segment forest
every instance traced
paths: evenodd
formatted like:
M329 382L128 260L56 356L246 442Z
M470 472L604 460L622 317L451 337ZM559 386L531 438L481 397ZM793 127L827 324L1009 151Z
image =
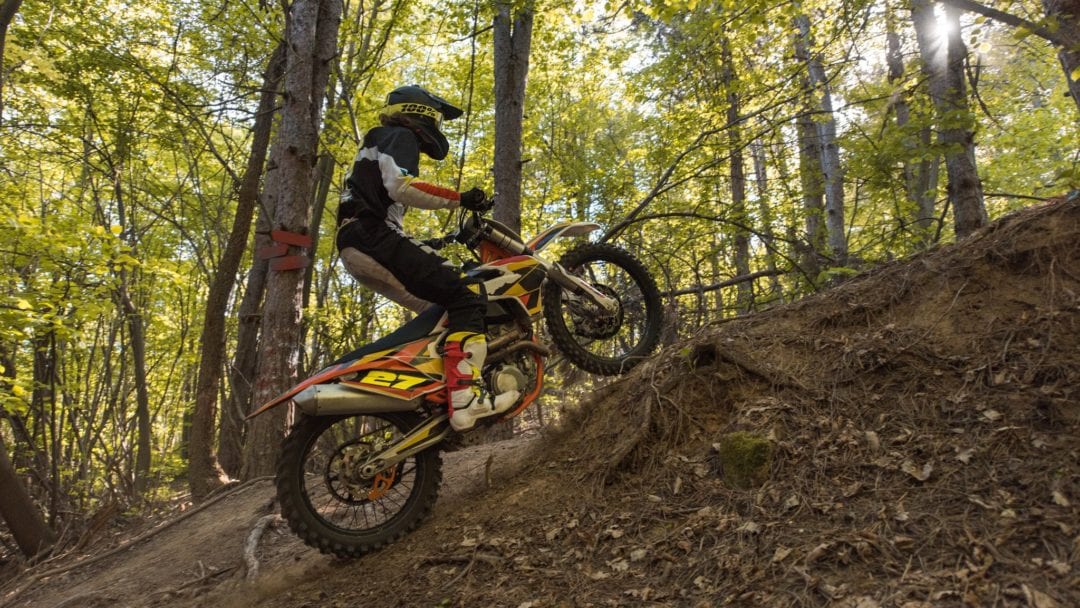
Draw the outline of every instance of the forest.
M271 475L285 417L245 424L246 413L348 350L384 335L409 318L405 310L355 283L341 267L334 244L338 195L364 132L376 124L387 93L398 85L418 83L460 105L466 115L444 125L452 150L446 161L422 161L423 178L462 191L477 186L498 194L495 215L528 236L564 219L602 224L602 239L633 251L657 279L665 305L664 345L675 345L707 326L799 300L883 264L967 238L997 218L1080 188L1080 4L1072 0L849 0L620 2L365 0L215 0L72 2L3 0L0 6L0 450L0 555L24 561L75 542L102 517L146 513L180 494L197 502L228 481ZM272 229L311 235L310 262L300 270L276 271L255 252L270 245ZM424 239L448 231L449 213L414 211L405 216L408 230ZM542 403L557 413L566 391L553 391ZM465 249L449 249L451 259L465 260Z

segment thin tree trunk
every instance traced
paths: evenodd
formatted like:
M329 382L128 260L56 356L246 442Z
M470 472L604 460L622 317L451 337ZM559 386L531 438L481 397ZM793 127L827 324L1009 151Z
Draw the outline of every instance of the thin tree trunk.
M766 266L769 271L777 271L775 246L776 242L773 223L774 217L773 211L770 205L768 185L768 169L765 145L760 138L756 138L750 146L754 169L756 190L759 213L761 214L762 230L761 234L766 248L765 254ZM771 275L769 279L769 288L768 301L772 302L775 298L783 301L783 292L777 275Z
M919 129L919 145L905 150L905 156L903 160L904 194L909 208L900 216L910 218L917 238L924 247L934 242L935 196L937 177L938 159L925 160L925 153L931 149L932 135L931 128L927 125ZM900 37L896 28L891 5L887 17L887 49L888 81L896 87L904 80L904 66ZM893 103L898 128L902 133L911 129L911 110L905 91L899 90Z
M128 291L126 283L123 279L118 294L126 319L131 342L136 392L137 445L136 449L134 473L134 490L141 495L148 488L151 459L151 430L149 407L149 398L147 386L145 346L146 342L144 325L141 313L132 300Z
M318 130L330 65L335 54L342 4L336 0L297 0L290 6L286 30L289 50L285 75L285 100L280 131L281 157L279 191L266 193L276 199L273 228L296 233L307 233L314 185ZM297 375L303 274L301 269L270 272L267 281L263 333L259 348L259 357L254 394L258 402L272 399L290 386ZM277 446L284 431L285 412L282 407L251 421L244 448L243 479L273 474Z
M255 118L251 151L245 171L237 186L237 205L232 228L208 293L203 327L200 342L200 358L189 446L188 478L193 500L200 501L211 491L224 483L224 471L219 467L213 448L213 442L220 382L225 357L226 311L249 235L271 133L278 89L284 68L285 48L280 42L270 58L265 72L262 90ZM231 423L230 434L236 435L235 425Z
M141 495L148 488L152 449L151 442L152 429L150 423L149 400L145 349L146 344L144 319L132 296L133 290L137 287L138 275L122 267L119 274L120 279L116 294L128 328L132 352L133 372L136 391L136 415L137 427L136 450L133 477L133 490ZM126 131L118 135L116 157L120 163L119 167L110 160L109 166L119 223L127 232L132 253L137 257L137 232L131 224L122 180L124 161L128 154Z
M809 78L809 87L820 100L814 109L821 114L812 124L817 131L825 198L825 220L830 251L834 264L842 266L847 262L847 245L844 212L844 192L843 173L839 152L830 86L821 60L813 51L813 40L810 29L809 17L801 14L795 18L799 32L797 53L805 62Z
M496 15L494 19L494 63L495 133L494 156L495 189L498 196L493 218L520 232L521 212L522 140L525 95L534 11L531 0L517 8L511 25L511 12L513 4L504 0L498 0L496 4Z
M8 456L6 446L0 434L0 514L23 554L28 558L32 558L51 547L55 541L55 537L51 529L47 526L41 513L30 497L25 488L20 482L17 474Z
M1076 119L1080 123L1080 0L1043 0L1047 20L1053 19L1058 25L1057 35L1062 39L1065 45L1059 48L1058 57L1063 68L1066 80L1070 93L1078 112Z
M47 457L49 488L47 515L49 523L54 523L64 505L62 505L64 491L62 487L63 480L60 474L60 445L58 435L55 398L56 352L53 347L55 334L47 329L43 335L36 335L32 340L33 353L32 374L34 385L30 402L34 427L32 435L38 439Z
M933 4L928 0L912 0L912 14L924 72L928 74L930 94L935 110L940 140L945 150L945 163L948 176L948 197L953 210L956 235L961 238L970 234L988 222L980 180L975 163L974 146L974 118L967 102L964 77L964 62L967 54L959 24L959 9L946 4L945 14L949 24L949 34L946 40L935 40L936 21Z
M821 263L827 247L827 234L824 224L824 180L821 169L821 150L820 137L814 122L812 111L813 103L813 93L809 77L803 74L799 79L807 103L796 119L796 130L799 143L799 168L803 207L805 215L805 233L806 245L800 256L801 262L805 275L816 281L823 268ZM796 59L805 65L809 60L808 49L800 36L796 35L794 41Z
M9 27L23 0L4 0L0 7L0 125L3 125L3 91L6 73L3 66L4 51L6 44L6 35Z
M259 354L259 338L262 327L262 308L269 271L269 261L255 257L248 273L244 294L238 312L238 326L236 350L229 376L232 389L228 416L222 416L222 434L219 438L219 463L233 478L242 475L243 459L243 446L246 433L244 418L253 408L254 384L257 371ZM276 201L272 195L280 189L280 162L283 146L279 137L272 143L263 189L260 195L254 242L255 251L271 245L270 234ZM224 435L226 425L237 430Z
M740 127L740 97L735 89L736 79L733 60L728 39L722 41L723 80L727 93L727 116L732 205L733 220L739 225L735 228L734 241L734 263L737 276L749 274L750 259L749 240L750 235L744 227L749 225L749 216L746 207L746 180ZM753 302L752 283L743 281L737 285L736 309L738 314L743 315L750 312Z
M520 234L521 228L521 202L523 158L523 127L525 96L534 13L534 6L532 0L517 5L506 0L497 0L493 26L494 58L495 135L493 164L496 200L493 217ZM490 428L482 434L480 441L491 441L512 437L513 425L501 425Z
M6 418L11 428L16 450L13 462L16 467L21 466L29 470L36 483L48 493L52 485L48 478L47 472L49 468L48 457L42 450L38 448L23 418L16 412L0 407L0 418ZM14 349L6 345L0 345L0 365L3 369L0 375L4 383L3 388L10 391L16 380L16 365ZM20 451L26 455L20 457Z
M314 278L315 266L314 253L318 251L321 233L320 229L333 179L335 163L333 155L328 151L320 154L315 173L316 185L309 230L312 237L312 262L305 270L301 299L304 310L312 306L312 293L314 289ZM301 373L306 376L321 358L320 335L317 333L309 339L310 323L304 323L301 329L301 343L307 347L304 358L301 362ZM332 232L332 237L336 234Z
M268 273L268 260L254 259L248 273L243 299L238 310L238 325L235 355L229 371L229 380L231 388L230 398L221 418L218 448L218 463L231 477L238 478L242 474L243 458L243 447L245 433L244 418L252 408L254 382L258 361L258 341L260 333L262 314L261 309ZM260 206L256 227L255 249L269 245L269 221L265 203ZM276 175L274 168L275 154L272 150L267 178L268 188L272 175Z

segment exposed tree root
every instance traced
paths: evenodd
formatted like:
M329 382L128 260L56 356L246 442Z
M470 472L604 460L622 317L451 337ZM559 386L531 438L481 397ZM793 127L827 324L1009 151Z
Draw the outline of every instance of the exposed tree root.
M258 560L255 554L259 542L263 534L268 527L274 527L283 521L280 515L276 514L266 515L259 519L249 535L245 544L243 556L247 569L246 579L251 580L257 577L259 569L259 565Z

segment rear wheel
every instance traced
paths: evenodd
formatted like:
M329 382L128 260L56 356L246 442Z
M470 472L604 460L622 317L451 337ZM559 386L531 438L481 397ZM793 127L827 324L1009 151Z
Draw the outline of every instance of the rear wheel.
M380 548L415 528L431 512L441 481L441 458L437 449L428 449L373 477L364 477L359 470L361 464L417 426L423 420L415 413L380 413L335 417L302 417L284 441L276 475L277 492L283 515L294 532L309 545L340 557L356 557Z
M581 368L601 375L617 375L626 372L652 352L659 342L663 316L661 299L656 283L643 264L623 249L608 244L590 243L573 248L561 257L560 263L568 272L586 281L600 292L619 301L618 309L611 313L603 311L586 298L572 293L552 281L545 283L544 300L544 315L547 327L555 344L566 357Z

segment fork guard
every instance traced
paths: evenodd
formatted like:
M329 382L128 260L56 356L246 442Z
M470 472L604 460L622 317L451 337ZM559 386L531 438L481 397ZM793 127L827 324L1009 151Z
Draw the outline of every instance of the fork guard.
M306 414L312 416L345 415L384 412L402 412L415 410L420 406L421 398L408 400L368 392L339 384L318 384L307 387L291 398L298 408Z

